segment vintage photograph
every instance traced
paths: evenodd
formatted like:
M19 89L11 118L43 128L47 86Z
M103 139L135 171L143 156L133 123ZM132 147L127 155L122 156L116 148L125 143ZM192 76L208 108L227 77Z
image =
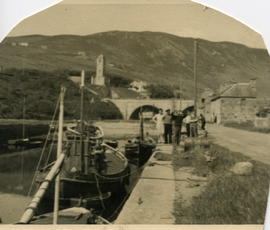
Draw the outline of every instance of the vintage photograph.
M90 225L162 224L177 225L229 225L264 224L266 210L270 175L269 135L270 131L270 59L261 36L250 28L236 20L215 10L187 0L109 0L64 0L64 1L26 19L16 26L0 44L0 224L19 224L50 225L55 224Z

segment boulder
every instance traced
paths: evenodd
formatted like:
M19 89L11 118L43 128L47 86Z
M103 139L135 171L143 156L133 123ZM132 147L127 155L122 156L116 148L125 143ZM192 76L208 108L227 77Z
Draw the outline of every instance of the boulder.
M252 172L253 168L253 164L249 162L239 162L237 163L232 167L230 171L234 173L234 174L241 175L250 175Z

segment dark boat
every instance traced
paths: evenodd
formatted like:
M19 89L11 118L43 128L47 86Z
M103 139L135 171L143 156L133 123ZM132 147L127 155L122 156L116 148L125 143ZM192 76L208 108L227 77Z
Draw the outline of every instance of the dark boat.
M132 140L128 140L128 141L125 145L125 155L128 159L130 163L137 165L139 167L141 167L148 161L152 154L156 146L156 142L147 134L146 136L144 133L144 124L143 113L144 112L140 111L140 135Z
M121 152L116 149L116 143L112 141L104 141L104 136L102 128L86 122L83 115L84 95L84 74L82 71L81 100L81 119L75 123L64 124L64 99L65 89L61 90L59 105L60 108L58 125L54 122L51 123L49 132L45 142L30 191L30 193L35 183L37 188L33 199L27 208L19 223L30 223L34 215L38 215L50 212L54 209L55 214L59 210L74 207L81 207L99 212L105 211L108 207L112 198L125 196L125 187L129 182L130 170L127 158Z
M114 196L125 196L125 185L129 183L129 169L128 162L124 155L114 148L116 144L113 142L105 142L103 139L103 132L101 128L93 125L84 125L83 135L81 135L79 131L80 127L69 124L64 132L64 147L66 156L60 172L60 208L64 208L76 206L100 210L106 208L106 204ZM54 196L54 187L51 185L39 206L39 213L47 212L52 209ZM42 182L50 169L50 164L39 171L36 180L39 185Z

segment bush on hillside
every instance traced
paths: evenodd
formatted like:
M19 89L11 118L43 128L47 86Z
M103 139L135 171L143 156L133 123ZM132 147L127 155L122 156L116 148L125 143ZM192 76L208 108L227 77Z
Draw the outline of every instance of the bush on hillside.
M151 98L157 98L161 99L172 98L174 97L173 90L170 86L165 85L153 84L149 84L151 85L147 86L147 91L148 89Z

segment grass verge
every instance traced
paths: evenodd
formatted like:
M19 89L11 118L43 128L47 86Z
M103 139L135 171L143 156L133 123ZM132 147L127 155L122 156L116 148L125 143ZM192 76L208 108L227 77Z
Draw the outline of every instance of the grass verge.
M210 174L212 178L203 191L197 197L193 197L191 203L188 207L184 207L181 199L175 200L174 209L174 213L176 220L176 224L263 224L265 215L268 194L270 174L270 166L264 164L253 160L240 153L230 151L227 149L214 144L208 149L193 149L183 154L175 153L173 162L176 171L179 167L188 166L194 167L194 173L201 176L206 176ZM241 161L247 161L252 162L254 166L252 175L242 176L233 174L229 170L235 163ZM215 159L208 164L203 155L206 151Z

